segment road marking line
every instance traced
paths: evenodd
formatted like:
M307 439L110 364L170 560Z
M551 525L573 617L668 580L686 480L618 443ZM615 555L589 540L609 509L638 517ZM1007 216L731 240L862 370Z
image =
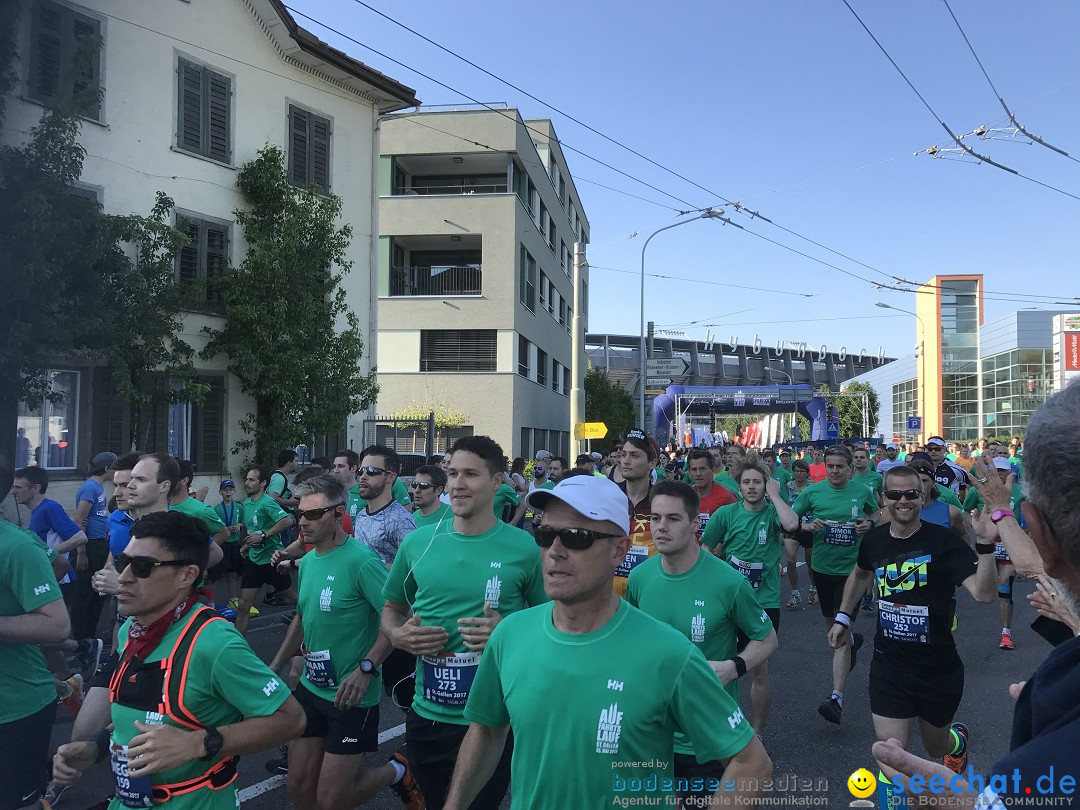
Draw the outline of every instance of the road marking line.
M241 804L285 785L286 777L282 775L276 775L238 791L238 799ZM379 733L378 740L379 745L404 735L405 730L405 724L401 724Z

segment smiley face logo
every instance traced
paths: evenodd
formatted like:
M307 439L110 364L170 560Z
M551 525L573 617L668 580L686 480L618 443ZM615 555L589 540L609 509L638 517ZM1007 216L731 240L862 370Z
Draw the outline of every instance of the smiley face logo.
M864 768L860 768L851 774L847 783L849 791L854 797L862 799L867 798L875 792L877 785L877 779L871 772Z

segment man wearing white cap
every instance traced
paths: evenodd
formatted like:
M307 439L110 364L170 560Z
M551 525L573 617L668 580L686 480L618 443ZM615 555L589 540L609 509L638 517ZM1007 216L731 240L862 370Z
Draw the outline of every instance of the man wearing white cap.
M515 794L535 809L608 808L626 796L633 782L640 798L643 784L660 805L675 793L672 762L675 732L685 732L701 759L722 761L736 791L727 793L732 804L751 803L772 771L771 762L738 706L718 683L704 656L683 634L635 609L612 592L612 575L629 550L629 516L626 496L613 482L590 475L570 474L553 489L530 492L528 503L545 513L535 539L541 548L545 591L554 602L508 616L492 631L464 712L471 725L461 746L445 809L464 810L496 767L509 727L514 729L514 751L511 768ZM550 695L555 684L557 707L539 697ZM629 649L649 650L648 656L626 656ZM720 785L712 785L719 804Z
M1011 627L1013 616L1013 587L1016 571L1003 542L999 539L996 544L994 553L997 566L998 593L1002 628L999 648L1003 650L1013 650L1014 646L1011 634ZM1008 458L998 456L992 458L992 464L1002 482L1007 485L1011 482L1010 506L1008 510L1018 521L1021 528L1026 528L1019 505L1024 501L1021 486L1015 481L1011 464ZM984 510L984 501L976 488L971 486L964 500L963 509L968 515L981 514Z
M898 458L899 447L894 443L889 443L885 445L886 457L884 460L878 462L875 468L877 472L883 476L891 468L904 465L904 462Z
M936 468L934 477L937 482L959 496L962 490L967 487L966 470L947 459L947 446L945 440L940 436L931 436L926 442L926 451L930 456Z

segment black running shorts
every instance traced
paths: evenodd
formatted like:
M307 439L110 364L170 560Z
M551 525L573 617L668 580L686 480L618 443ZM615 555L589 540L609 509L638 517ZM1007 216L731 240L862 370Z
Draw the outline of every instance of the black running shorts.
M953 720L962 698L964 683L964 666L958 656L954 656L955 662L945 667L936 666L930 671L905 662L893 660L875 651L870 667L869 680L870 705L872 714L888 718L903 719L920 718L936 728L946 728Z
M352 755L378 751L378 742L380 709L379 705L346 709L338 709L333 702L316 695L301 682L294 691L294 695L304 710L308 723L301 736L305 738L315 737L325 739L325 753L340 755Z

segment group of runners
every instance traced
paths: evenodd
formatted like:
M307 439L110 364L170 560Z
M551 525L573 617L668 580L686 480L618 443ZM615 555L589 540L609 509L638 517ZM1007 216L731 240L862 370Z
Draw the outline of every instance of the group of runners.
M500 445L484 435L463 438L404 484L397 452L382 446L342 451L292 478L287 450L275 472L257 465L245 471L242 505L223 481L218 508L188 496L192 472L161 453L112 461L121 536L109 538L108 563L91 578L95 593L113 597L119 625L111 657L89 683L70 738L46 768L59 679L40 650L68 639L70 628L48 542L0 522L0 675L13 686L0 692L0 757L10 768L0 800L5 808L41 807L47 782L51 801L95 763L108 760L116 789L111 810L170 801L202 808L236 807L236 758L283 745L282 757L270 767L286 774L290 797L299 808L351 808L390 788L407 808L497 808L511 789L514 807L608 807L628 784L658 784L656 796L678 794L685 803L753 801L773 769L761 739L771 707L768 661L778 648L784 570L791 588L787 607L801 606L797 555L801 547L832 654L830 691L817 710L827 723L841 724L845 684L865 638L852 627L861 606L877 612L870 669L870 703L876 738L910 745L916 724L929 754L957 773L967 764L969 732L955 717L963 690L963 666L953 640L957 588L981 602L1011 601L1011 554L1031 559L1008 450L987 449L966 468L948 461L945 440L935 436L901 460L894 445L877 453L849 442L810 451L811 464L785 448L750 451L737 445L692 449L675 470L664 466L655 440L635 429L616 442L611 455L567 460L542 453L535 482L519 488ZM261 662L243 638L260 589L296 611L272 661ZM406 713L405 751L376 766L364 757L379 748L379 706L384 690ZM0 462L0 496L34 477ZM750 718L739 707L739 682L749 680Z

